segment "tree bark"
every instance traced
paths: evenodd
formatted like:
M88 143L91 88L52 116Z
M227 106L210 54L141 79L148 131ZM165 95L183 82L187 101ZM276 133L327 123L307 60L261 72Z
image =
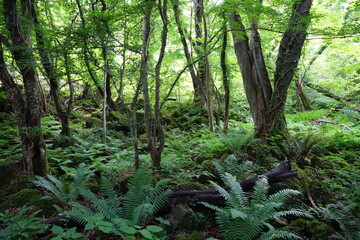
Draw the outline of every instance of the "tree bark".
M24 23L19 20L21 18L31 20L28 15L23 14L19 17L17 10L17 0L4 0L3 5L6 27L10 34L12 44L10 50L23 79L25 90L25 103L24 114L22 118L18 120L20 126L19 131L22 143L23 151L23 163L25 171L29 174L41 175L42 176L46 175L48 171L48 165L46 155L46 148L41 129L41 117L39 105L39 101L35 68L36 64L31 49L28 45L30 34L29 32L24 33ZM27 6L27 0L22 0L23 6ZM13 94L18 91L14 89L12 92ZM30 12L29 9L23 9L27 12Z

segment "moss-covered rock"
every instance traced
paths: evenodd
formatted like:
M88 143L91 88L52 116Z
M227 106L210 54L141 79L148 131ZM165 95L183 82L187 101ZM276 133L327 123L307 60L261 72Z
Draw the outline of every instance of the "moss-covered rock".
M187 240L188 239L185 235L181 234L179 234L175 236L174 239L175 240Z
M202 234L197 231L193 231L189 237L188 239L191 240L205 240L205 238Z
M41 198L41 193L39 190L35 189L23 189L18 192L12 195L3 203L0 206L1 209L5 209L17 207L20 207L24 205L34 205L39 202L40 196Z
M300 235L316 240L321 240L326 239L330 236L335 232L334 229L324 223L321 222L315 219L310 221L302 218L301 218L294 221L289 226L297 228Z
M17 179L17 173L19 172L20 166L20 162L18 161L20 156L16 155L15 159L11 159L9 162L9 158L6 162L0 164L0 189L5 189L4 188L4 187L10 184L16 179Z

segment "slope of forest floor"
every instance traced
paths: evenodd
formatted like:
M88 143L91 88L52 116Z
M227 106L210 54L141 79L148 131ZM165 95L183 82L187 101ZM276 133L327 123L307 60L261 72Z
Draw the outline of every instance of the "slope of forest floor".
M288 188L300 191L301 195L294 197L286 202L286 206L296 207L313 217L283 216L269 222L277 228L294 232L303 239L359 239L360 174L360 113L350 108L316 110L286 115L289 131L286 138L278 136L270 138L265 141L254 138L252 134L252 124L241 121L242 117L231 119L227 135L223 133L220 126L213 132L209 131L201 111L179 103L173 103L178 105L164 114L166 125L166 144L162 157L161 168L146 180L130 178L134 173L134 147L125 116L118 113L109 113L109 130L107 131L106 142L102 142L101 114L95 111L89 111L85 107L74 116L71 125L73 136L69 138L60 135L60 123L51 116L43 116L43 130L46 141L50 173L53 177L34 180L20 173L21 146L14 116L8 112L0 112L0 209L0 236L11 236L7 239L51 239L118 239L121 234L129 239L223 239L214 210L193 210L191 204L176 206L170 214L159 216L149 216L119 233L112 231L113 223L107 221L106 213L97 211L96 204L102 205L101 199L110 199L120 201L130 196L125 193L142 182L146 183L166 181L163 187L152 185L147 191L154 193L153 197L160 199L165 189L201 190L215 187L210 181L224 187L224 173L230 173L237 181L269 171L283 161L289 161L299 176L270 187L270 192L275 192L281 189ZM55 219L75 209L93 212L81 224L75 222L62 225L42 224L45 219ZM146 138L141 121L138 125L141 169L151 169L151 160L146 148ZM23 235L15 235L5 226L11 226ZM82 184L88 191L81 191L75 187ZM108 191L108 195L102 195L105 187ZM17 227L16 221L25 224ZM109 186L104 183L105 177L109 182ZM142 193L134 191L134 195Z

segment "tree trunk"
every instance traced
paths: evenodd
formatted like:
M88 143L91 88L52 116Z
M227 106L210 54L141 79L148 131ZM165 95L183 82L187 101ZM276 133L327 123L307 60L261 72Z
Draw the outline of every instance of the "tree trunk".
M279 51L276 63L276 68L274 76L274 89L271 98L268 111L269 122L268 122L264 133L271 134L278 133L285 127L282 120L284 117L284 108L287 95L287 91L292 80L299 60L301 56L301 51L307 35L307 29L310 22L310 9L312 4L312 0L302 0L294 3L292 16L291 16L288 28L284 34L279 46Z
M222 34L223 32L223 41L221 50L220 61L221 68L222 70L223 84L225 95L224 93L225 103L224 116L224 120L223 133L227 133L229 117L230 99L230 90L227 64L226 59L227 39L227 29L226 24L224 24Z
M301 51L306 37L306 32L310 21L309 16L312 0L300 0L293 4L292 8L293 12L289 22L288 28L284 34L279 47L279 51L276 63L276 68L274 76L274 86L272 90L265 64L261 44L260 36L257 30L257 26L256 17L250 21L251 27L251 39L250 44L243 24L239 15L234 12L230 13L230 24L232 31L235 52L242 74L244 86L255 126L255 137L264 137L281 133L285 128L284 108L286 100L288 88L292 80L299 60L301 55Z
M19 18L17 11L17 1L13 0L4 0L3 3L6 27L10 34L12 45L10 49L11 52L23 79L25 90L25 105L23 118L18 119L20 128L19 130L23 149L23 158L24 168L27 173L44 176L48 171L48 165L46 155L46 148L41 129L41 118L37 85L35 70L35 66L36 66L33 54L28 45L30 34L30 32L24 33L23 23L19 19L23 18L29 20L29 16L23 15ZM28 1L22 0L25 7ZM29 9L24 9L25 11L30 12ZM14 89L13 93L17 91Z
M312 109L309 102L308 98L303 88L303 83L302 85L303 80L301 77L300 72L298 72L298 77L296 83L296 91L297 99L299 106L299 111L303 111L302 110L303 107L305 111L308 111Z
M199 86L199 81L195 72L195 71L191 57L188 45L182 25L180 18L179 1L180 0L172 0L172 1L174 16L177 27L183 47L190 74L192 80L194 91L194 97L195 101L200 95L201 97Z
M152 8L151 4L153 0L147 0L148 6L147 5L143 25L143 45L140 78L143 84L143 93L145 106L144 107L146 130L148 148L152 161L153 166L156 170L160 167L161 161L161 156L165 142L165 138L161 122L160 99L160 89L161 83L160 72L162 63L165 53L168 29L167 4L167 0L163 0L163 4L159 1L159 10L163 24L163 28L161 36L161 46L158 61L155 68L155 96L154 117L152 117L152 112L150 104L148 77L148 57L149 51L148 51L150 39L151 28L150 23Z
M33 21L35 25L36 40L37 42L38 50L41 62L44 69L47 77L50 83L50 93L54 101L56 111L61 123L62 127L61 134L66 136L70 136L69 118L69 114L65 111L59 93L59 80L56 75L56 71L53 62L50 57L49 51L47 48L45 41L45 37L42 31L40 24L38 20L36 9L34 4L31 0L31 4L29 7L31 10Z
M101 87L101 82L96 75L91 67L90 62L91 61L90 57L90 51L87 38L85 35L82 40L84 45L83 48L83 54L86 67L86 68L98 91L101 96L104 97L104 90L102 85ZM107 93L107 97L106 98L108 107L112 110L117 110L117 106L115 102L113 101L111 97L110 85L108 82L108 89L104 89ZM87 29L86 28L86 22L82 6L79 0L75 0L79 11L79 15L80 17L83 30ZM107 81L109 82L110 76L109 74L108 77Z
M225 206L226 200L216 189L212 188L204 190L175 190L170 194L170 198L164 207L159 210L159 214L164 214L170 212L171 208L176 205L181 204L189 204L196 209L202 209L205 207L200 203L205 202L221 207L221 206ZM267 178L270 185L277 183L286 179L292 178L297 176L297 172L292 172L291 165L287 162L282 162L281 164L272 170L261 175ZM259 178L259 175L239 182L241 186L243 191L250 194Z

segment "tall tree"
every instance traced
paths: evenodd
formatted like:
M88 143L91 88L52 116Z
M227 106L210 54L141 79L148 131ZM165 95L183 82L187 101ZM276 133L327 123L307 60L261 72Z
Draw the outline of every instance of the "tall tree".
M287 96L287 91L292 80L300 57L302 48L307 35L307 30L310 20L310 9L312 4L312 0L298 0L292 6L292 13L286 30L280 42L273 82L273 88L270 81L264 59L261 43L261 39L258 30L258 15L253 15L249 17L250 29L250 41L242 19L236 12L231 12L230 17L230 24L233 37L235 54L237 58L242 74L244 86L254 122L255 126L255 136L260 137L279 133L285 128L284 109Z
M34 56L30 46L31 26L32 22L28 0L3 0L3 4L5 25L9 33L8 48L14 59L22 77L25 91L25 100L21 98L19 87L15 83L6 67L3 55L3 50L0 45L0 64L2 73L1 78L2 82L8 87L8 91L12 99L18 123L20 137L22 142L23 162L24 170L29 174L42 175L46 175L48 171L48 165L46 155L46 148L41 129L41 116L39 104L38 85L36 77ZM17 6L19 1L22 6Z

